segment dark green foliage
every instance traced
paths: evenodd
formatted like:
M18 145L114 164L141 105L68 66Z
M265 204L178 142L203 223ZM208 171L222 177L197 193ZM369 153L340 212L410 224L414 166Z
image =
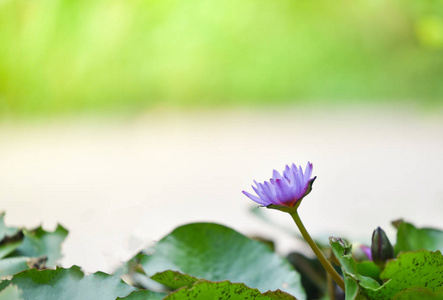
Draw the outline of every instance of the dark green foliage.
M197 223L178 227L159 242L151 255L139 254L125 264L112 275L99 272L85 276L79 267L47 269L48 265L53 267L61 256L61 244L67 235L67 230L60 226L53 232L48 232L40 228L30 230L6 227L0 215L0 300L140 300L204 300L209 299L244 300L248 299L271 300L318 299L327 295L327 282L323 268L316 259L310 259L296 252L291 253L286 260L280 257L266 244L246 237L228 227L211 223ZM356 261L353 255L352 245L344 239L330 237L330 247L345 280L345 300L386 300L391 299L402 300L415 299L432 300L443 299L443 256L439 250L443 245L443 231L426 228L421 229L402 221L394 222L398 230L395 248L396 257L377 264L362 257ZM343 293L337 286L335 292L339 300ZM330 250L323 247L325 254Z
M334 238L330 238L331 246L337 258L340 262L345 275L346 291L346 299L355 299L366 298L371 300L408 299L412 299L417 295L423 295L424 299L440 299L443 295L443 257L440 251L432 252L425 250L410 252L405 252L401 254L396 258L388 261L378 279L382 283L380 284L372 278L364 276L362 273L375 277L376 273L375 268L366 266L358 268L354 259L350 256L351 250L351 245L342 239Z
M31 230L14 228L5 226L4 221L4 214L0 214L0 276L11 275L30 268L34 268L41 269L47 267L55 267L58 260L62 257L61 252L61 245L69 232L59 224L53 233L46 231L41 227Z
M36 229L31 231L23 230L24 238L22 243L16 250L14 254L18 256L37 257L43 256L47 257L47 261L46 265L49 267L55 267L57 260L61 258L61 245L69 232L59 224L54 232L48 232L44 230L40 227Z
M155 292L148 290L138 290L133 292L127 296L123 298L117 298L117 300L160 300L167 296L168 294L169 293Z
M161 275L155 273L161 273L168 270L177 271L183 274L188 274L196 278L217 281L229 280L234 283L245 283L248 287L256 288L262 292L280 289L293 295L300 299L304 299L305 295L299 275L286 260L280 257L267 246L260 242L252 240L229 228L221 225L209 223L196 223L182 226L176 229L160 241L155 248L155 253L151 256L146 256L141 259L141 264L146 273L154 279ZM171 281L167 286L176 287L176 281ZM165 284L164 275L161 282Z
M225 300L244 300L248 299L265 300L293 300L297 299L290 295L280 291L268 292L264 294L260 293L257 289L252 289L241 283L232 283L228 281L218 282L211 282L203 280L205 281L200 281L188 288L181 289L165 298L165 300L183 300L187 299L200 300L214 299Z
M417 228L413 225L404 221L400 220L392 223L397 227L397 242L394 248L396 254L402 251L412 251L424 249L425 250L434 251L438 250L443 251L443 231L437 229L427 228Z
M69 269L59 268L55 270L39 270L33 269L24 271L15 275L11 280L3 280L0 285L0 291L10 285L17 286L21 292L24 300L83 300L114 300L118 297L124 297L136 289L126 284L117 276L113 276L99 272L85 277L79 267L74 266Z

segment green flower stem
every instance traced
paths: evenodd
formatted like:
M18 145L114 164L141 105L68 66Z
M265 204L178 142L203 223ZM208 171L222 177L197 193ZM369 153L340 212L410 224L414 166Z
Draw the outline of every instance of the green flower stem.
M303 224L296 210L295 212L290 212L290 214L300 231L303 237L310 246L313 251L325 269L330 274L332 278L343 291L345 290L345 285L343 280L330 263L324 255L320 249L310 236Z

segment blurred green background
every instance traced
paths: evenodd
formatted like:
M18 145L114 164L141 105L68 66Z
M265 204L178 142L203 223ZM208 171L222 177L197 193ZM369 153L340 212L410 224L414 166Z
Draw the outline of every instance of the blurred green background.
M35 115L47 115L76 112L137 112L160 106L181 108L262 105L292 103L320 104L334 102L347 103L376 102L413 102L428 107L441 106L443 95L443 0L368 0L346 1L248 0L236 1L194 0L190 1L166 0L0 0L0 116L17 117Z

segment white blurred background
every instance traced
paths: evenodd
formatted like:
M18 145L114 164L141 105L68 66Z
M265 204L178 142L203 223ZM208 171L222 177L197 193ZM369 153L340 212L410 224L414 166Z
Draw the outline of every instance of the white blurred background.
M303 202L299 209L301 217L311 234L324 239L329 235L348 237L352 240L368 243L373 229L381 225L395 241L390 222L401 217L420 226L443 227L443 119L440 111L424 111L412 106L379 105L308 107L286 106L274 109L246 108L208 110L153 110L135 118L90 118L86 117L54 118L49 121L4 122L0 124L0 209L5 211L7 225L32 227L41 224L51 231L59 222L70 231L63 247L63 266L80 265L87 271L110 271L141 249L150 245L179 225L192 222L215 222L224 224L248 235L260 235L277 241L277 250L282 254L301 245L296 239L253 215L250 210L255 204L240 192L245 189L251 191L252 180L268 180L274 168L281 171L288 162L305 165L308 160L314 164L314 175L318 176L313 191ZM264 215L296 232L290 218L279 212L264 209Z

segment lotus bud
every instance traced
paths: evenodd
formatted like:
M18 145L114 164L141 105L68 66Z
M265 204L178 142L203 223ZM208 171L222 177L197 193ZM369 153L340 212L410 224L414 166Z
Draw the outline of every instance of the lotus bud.
M383 266L386 261L394 257L394 251L392 246L385 232L379 227L373 232L372 239L371 252L372 260L377 264Z

